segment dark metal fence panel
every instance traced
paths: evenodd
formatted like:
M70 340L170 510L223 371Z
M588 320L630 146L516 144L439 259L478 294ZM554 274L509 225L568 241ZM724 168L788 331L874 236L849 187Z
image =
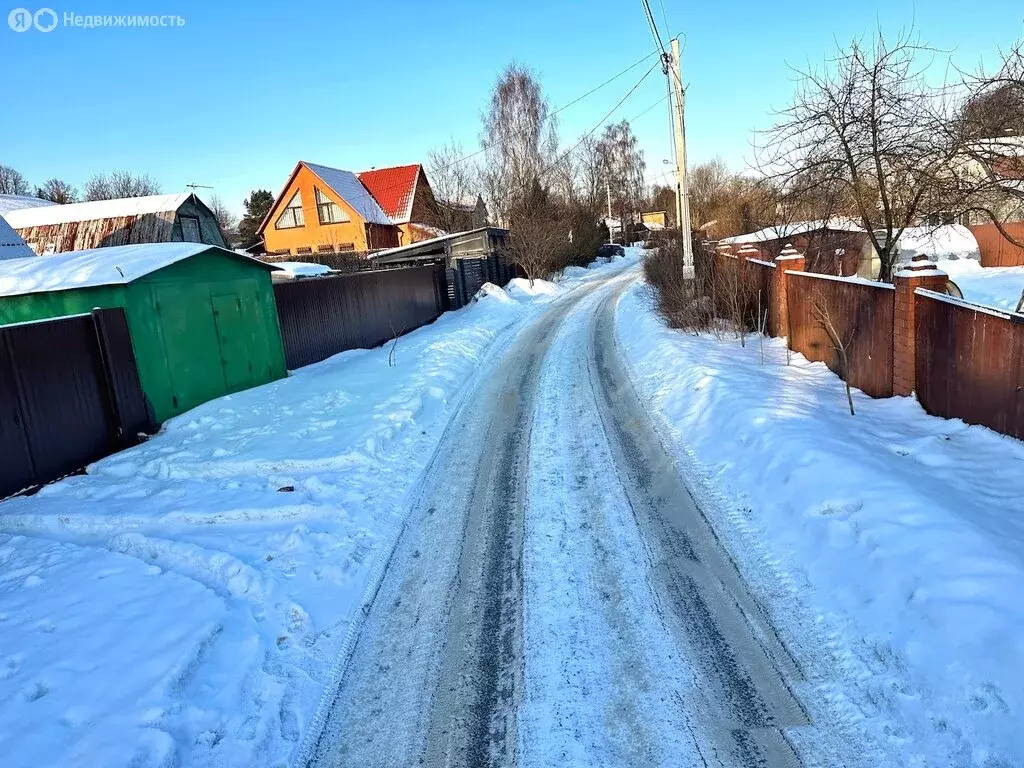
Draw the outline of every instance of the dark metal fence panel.
M374 347L435 320L444 309L438 290L438 265L382 270L276 284L274 288L288 368L293 370L325 359L344 350Z
M138 433L153 433L157 427L153 413L144 395L139 376L127 320L123 311L119 309L96 309L93 313L100 353L105 370L114 421L115 436L123 446L136 444Z
M122 309L104 311L102 318L86 315L0 327L0 445L5 459L0 464L0 497L60 478L136 440L136 433L149 425L148 416L138 420L139 403L145 404Z
M916 323L915 388L920 403L928 413L946 418L959 418L969 423L983 425L1007 435L1024 440L1024 324L1015 322L1006 314L977 308L945 297L917 293L914 298Z
M790 284L787 293L789 317L789 346L812 361L823 361L833 371L839 373L840 367L839 355L824 326L826 318L832 323L838 336L846 346L849 365L849 383L872 397L890 397L893 393L893 339L895 292L890 286L791 271L787 275Z
M464 291L467 303L472 299L487 280L485 269L486 267L486 258L464 258L458 260L462 269L462 277L464 285Z

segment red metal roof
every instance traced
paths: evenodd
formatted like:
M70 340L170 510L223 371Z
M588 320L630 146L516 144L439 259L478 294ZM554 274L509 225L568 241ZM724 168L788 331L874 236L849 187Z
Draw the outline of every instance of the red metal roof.
M359 180L370 192L387 215L397 224L409 222L415 189L421 166L416 164L364 171L358 174Z

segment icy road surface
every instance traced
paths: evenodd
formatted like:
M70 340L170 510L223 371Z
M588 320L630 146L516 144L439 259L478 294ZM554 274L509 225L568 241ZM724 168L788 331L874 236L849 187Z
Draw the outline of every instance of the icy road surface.
M614 303L638 273L633 270L586 284L555 300L493 361L448 427L428 471L346 670L312 758L313 766L793 766L828 762L828 757L798 755L787 734L814 728L793 690L802 673L755 600L669 459L627 377L614 339ZM830 739L800 738L823 750Z

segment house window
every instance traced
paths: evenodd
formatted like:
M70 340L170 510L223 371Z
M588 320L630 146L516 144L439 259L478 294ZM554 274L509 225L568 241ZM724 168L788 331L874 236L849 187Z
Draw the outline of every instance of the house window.
M300 192L297 191L290 200L275 224L275 228L282 229L300 227L304 226L304 221L301 197Z
M350 221L350 219L341 208L341 207L328 198L319 188L314 188L320 224L344 223Z
M186 242L193 242L198 243L202 242L199 218L191 216L183 216L180 218L182 227L182 239Z
M312 247L299 247L295 250L297 255L301 255L312 254Z

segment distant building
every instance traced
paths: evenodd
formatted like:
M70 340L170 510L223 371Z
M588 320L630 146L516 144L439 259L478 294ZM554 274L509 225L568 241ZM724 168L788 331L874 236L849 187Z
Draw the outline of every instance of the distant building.
M652 211L650 212L644 212L640 214L641 218L641 223L650 231L663 230L667 228L667 211Z
M273 256L298 256L325 253L357 252L368 253L387 248L397 247L400 243L401 232L356 174L346 170L300 161L295 167L258 230L267 254Z
M879 265L878 257L868 234L855 220L841 218L833 218L828 220L797 222L769 227L754 232L721 239L720 243L737 247L749 246L758 249L761 259L773 261L786 245L791 245L805 254L807 272L845 276L856 274L870 278L877 277Z
M115 199L60 205L46 204L10 210L3 216L37 255L44 255L120 245L174 242L192 242L222 247L226 246L215 215L197 196L191 193L174 194Z

